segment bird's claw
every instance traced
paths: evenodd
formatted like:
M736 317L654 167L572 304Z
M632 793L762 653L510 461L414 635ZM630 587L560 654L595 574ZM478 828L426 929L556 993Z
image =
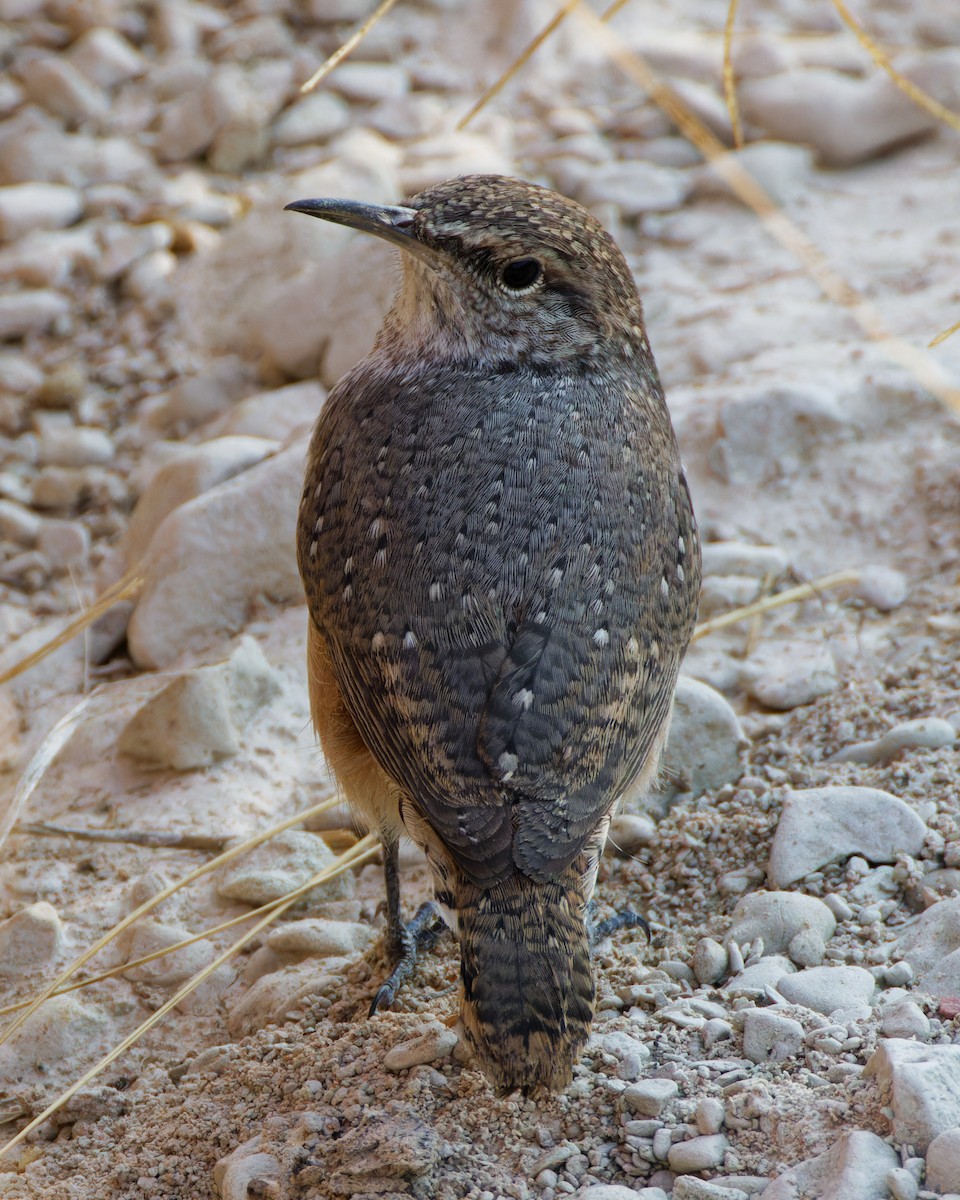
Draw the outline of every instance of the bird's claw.
M642 929L648 942L651 936L649 924L644 917L630 910L624 910L596 923L588 919L588 936L591 949L613 933L623 929L634 928Z
M441 935L443 927L441 914L436 904L431 901L421 906L411 921L406 926L400 926L400 932L394 938L396 964L388 977L378 989L371 1003L368 1016L372 1018L381 1008L388 1007L393 1003L400 988L413 972L420 953L431 948Z

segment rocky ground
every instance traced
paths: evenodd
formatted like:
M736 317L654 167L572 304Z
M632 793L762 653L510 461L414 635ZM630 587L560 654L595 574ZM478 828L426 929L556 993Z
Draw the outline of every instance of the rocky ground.
M612 66L588 27L571 21L463 133L453 126L552 11L551 5L404 0L310 98L297 89L370 8L357 0L157 0L0 0L0 670L17 662L138 562L145 580L137 596L0 691L0 818L74 828L244 838L333 795L309 729L303 660L305 618L291 542L307 431L331 383L367 349L394 284L385 247L281 211L287 200L329 194L392 202L434 180L469 171L511 172L555 186L589 205L619 238L637 275L706 542L702 619L831 571L858 569L858 579L697 641L687 660L660 792L616 821L599 886L601 905L646 911L653 942L622 932L599 947L596 1030L567 1093L550 1101L495 1100L456 1036L456 950L448 938L420 968L395 1011L364 1019L383 965L380 867L372 861L326 884L256 939L0 1162L0 1195L18 1198L385 1197L696 1200L900 1200L960 1194L960 600L960 434L956 422L960 335L926 354L936 397L811 279L627 77ZM899 337L919 349L960 317L960 140L879 73L827 3L780 2L743 12L735 59L749 145L738 157ZM24 1000L112 925L211 853L14 833L0 868L0 1004ZM234 929L47 1002L0 1050L0 1139L4 1142L228 945ZM96 958L89 971L132 962L288 892L350 843L335 808L177 893ZM612 23L621 44L642 52L719 138L731 137L721 94L717 4L635 0ZM953 0L872 0L857 13L916 83L960 111L960 12ZM429 889L420 858L404 852L405 900L412 909ZM31 791L16 784L38 750Z

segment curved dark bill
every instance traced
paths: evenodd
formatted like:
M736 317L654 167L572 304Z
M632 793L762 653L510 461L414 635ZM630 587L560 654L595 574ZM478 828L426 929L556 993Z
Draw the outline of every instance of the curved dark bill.
M402 249L425 258L435 258L437 252L417 239L415 223L416 210L400 206L381 205L341 199L304 199L286 204L285 210L296 211L374 235L388 241Z

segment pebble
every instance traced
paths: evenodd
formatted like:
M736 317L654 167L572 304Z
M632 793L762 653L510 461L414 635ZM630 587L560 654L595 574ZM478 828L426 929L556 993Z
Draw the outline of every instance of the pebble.
M0 978L34 978L48 969L61 954L64 947L64 932L57 910L46 901L38 901L22 909L0 924Z
M66 59L51 55L26 60L19 69L19 76L27 97L73 126L104 117L108 108L108 101L104 91L92 83Z
M0 341L21 338L29 334L48 330L58 319L64 317L70 312L71 304L67 297L56 291L41 288L32 290L22 289L15 294L0 294Z
M26 1085L51 1086L51 1076L58 1076L64 1065L68 1065L70 1082L76 1077L76 1073L99 1058L105 1049L114 1027L100 1007L69 995L58 995L48 999L0 1049L0 1079L7 1090L15 1085L19 1089Z
M89 559L92 543L90 532L81 522L52 519L43 522L37 538L37 548L57 574L83 564Z
M149 154L126 137L97 138L83 134L74 134L43 128L0 142L0 176L10 183L38 181L64 183L79 187L102 183L120 183L133 179L149 181L155 173L155 165Z
M238 1147L228 1155L218 1160L213 1169L213 1179L221 1200L246 1200L255 1194L266 1195L277 1194L283 1172L279 1159L273 1155L259 1150L264 1135L258 1136Z
M736 714L722 695L708 685L682 674L677 683L672 720L660 771L667 781L665 787L649 803L665 809L681 794L690 793L696 796L736 781L742 773L741 750L748 744Z
M127 979L160 987L176 987L211 963L215 955L215 948L209 941L200 940L148 963L127 969L123 973ZM181 926L142 919L121 935L121 948L125 961L132 961L167 948L192 936L192 931Z
M913 1173L904 1167L895 1167L888 1172L885 1181L893 1200L917 1200L919 1188L917 1180Z
M625 220L633 219L645 213L672 211L682 206L691 190L691 181L684 172L652 163L633 160L599 164L586 172L580 186L578 199L589 208L607 204L614 206Z
M756 1063L781 1061L798 1054L803 1040L803 1030L799 1022L779 1014L771 1009L762 1008L745 1011L743 1021L743 1037L744 1053L747 1058Z
M369 925L357 922L337 921L324 918L305 918L281 925L269 933L266 944L277 954L303 954L321 957L334 955L347 956L364 948L375 937L375 931Z
M727 972L729 965L729 958L727 950L713 938L701 938L695 946L692 957L692 969L697 980L701 985L708 986L719 982Z
M890 1170L899 1165L899 1159L893 1148L872 1132L856 1130L844 1134L824 1153L800 1163L778 1177L762 1193L761 1200L797 1200L798 1196L821 1197L825 1200L883 1200L887 1196L886 1179Z
M420 1065L432 1063L449 1055L460 1040L455 1030L437 1024L431 1026L417 1037L394 1046L384 1055L383 1065L386 1070L396 1072Z
M242 730L254 713L271 701L281 690L278 678L253 639L246 636L227 661L162 680L159 688L133 715L120 733L118 745L119 752L151 768L184 771L205 767L236 754L240 751Z
M620 857L629 858L635 857L643 848L651 845L656 841L657 835L656 825L650 818L639 814L619 814L612 819L606 844L607 851ZM0 515L0 527L2 527L2 515Z
M675 1183L671 1196L671 1200L748 1200L747 1193L738 1188L729 1187L720 1182L699 1180L688 1176L681 1176Z
M313 875L332 864L336 857L319 836L302 831L288 830L272 838L239 859L222 867L216 889L223 898L257 906L278 899L306 883ZM310 895L325 900L348 899L353 891L353 876L349 871L321 884Z
M724 989L731 997L746 997L750 999L757 999L767 993L768 989L776 987L784 976L795 972L796 968L790 960L780 955L762 956L757 962L741 969L726 982Z
M208 437L215 438L230 436L257 438L284 442L294 433L314 425L326 395L325 389L317 382L312 380L288 385L282 388L253 394L231 403L229 409L221 416L214 419L205 431Z
M855 762L870 765L888 762L904 750L921 749L937 749L955 744L957 737L957 732L949 721L939 718L929 717L904 722L895 726L880 738L847 746L832 755L828 761L837 762Z
M685 1174L717 1168L722 1165L729 1144L725 1135L719 1134L699 1136L672 1145L668 1154L669 1168L678 1174Z
M148 62L126 38L116 31L105 26L98 26L89 29L74 42L69 51L69 59L73 66L93 83L107 89L111 89L122 83L140 76L147 70Z
M937 997L960 995L960 896L938 901L921 913L896 943L895 955L910 964L916 974L919 988Z
M329 86L346 99L356 102L373 103L397 99L409 92L410 82L407 70L402 65L386 62L346 61L329 77Z
M869 971L857 966L828 966L809 968L782 978L777 985L778 990L788 1001L827 1015L840 1009L871 1003L875 990L875 980Z
M705 1023L700 1032L705 1048L709 1049L719 1041L731 1039L733 1035L732 1025L728 1021L718 1018L711 1018Z
M906 577L898 570L884 566L868 566L861 569L859 579L854 588L854 595L880 612L890 612L901 606L909 595L909 587Z
M732 915L732 924L724 940L725 945L735 942L741 947L761 937L767 954L779 954L788 950L793 939L800 931L811 929L819 933L825 944L832 937L836 926L836 920L829 908L818 898L794 892L771 891L750 893L738 902Z
M191 447L158 469L145 488L131 516L123 541L123 549L128 565L140 561L146 554L153 536L166 517L177 508L265 459L278 450L278 443L261 437L229 436L213 439L196 447Z
M12 500L0 499L0 538L27 547L34 546L43 523L43 519L27 507Z
M721 1129L724 1122L725 1109L723 1103L715 1097L705 1097L697 1102L695 1113L695 1119L698 1131L701 1135L708 1135L718 1133Z
M645 1188L637 1190L620 1185L602 1184L585 1186L570 1194L572 1200L668 1200L667 1194L658 1188Z
M918 1004L905 993L895 996L885 996L882 1003L880 1027L883 1035L888 1038L908 1039L912 1038L923 1039L930 1035L930 1022Z
M702 548L703 572L705 576L748 576L755 580L762 580L768 577L781 578L789 568L789 561L785 553L777 547L732 541L706 542Z
M864 1076L876 1078L885 1099L893 1108L892 1133L897 1144L908 1143L922 1153L939 1134L960 1125L960 1044L927 1045L913 1040L890 1038L882 1040L866 1064Z
M746 170L780 206L787 206L811 187L815 155L807 146L772 140L764 140L743 146L738 150L731 151L731 158ZM719 169L704 166L694 174L694 195L698 197L733 196L734 192Z
M82 217L84 209L83 195L78 189L58 184L42 183L24 183L0 187L0 241L14 241L35 230L52 230L71 225Z
M281 146L294 146L323 142L347 128L350 122L350 109L341 97L332 92L319 90L297 100L295 104L283 112L274 123L271 134L274 143Z
M960 1192L960 1127L943 1131L930 1144L927 1150L925 1184L927 1188L943 1192Z
M927 826L908 805L889 793L872 788L829 786L788 792L771 846L767 875L771 887L781 888L832 862L860 854L872 862L894 863L900 853L915 855L922 849L927 832Z
M665 1107L680 1094L678 1085L674 1080L654 1078L631 1084L623 1093L623 1102L630 1111L646 1117L659 1117Z
M748 694L766 707L780 711L788 711L811 703L822 696L832 693L840 685L835 662L827 648L804 647L788 644L779 648L773 662L758 669L752 659L745 674L745 683Z
M115 446L112 438L104 430L91 427L75 426L58 421L45 424L41 430L39 440L39 460L40 464L72 468L105 464L111 461L115 454Z
M145 582L127 631L131 655L139 667L167 667L186 651L201 648L238 631L246 624L252 604L267 596L276 603L302 598L302 589L295 554L295 524L302 482L305 442L299 442L172 512L152 539L144 565Z

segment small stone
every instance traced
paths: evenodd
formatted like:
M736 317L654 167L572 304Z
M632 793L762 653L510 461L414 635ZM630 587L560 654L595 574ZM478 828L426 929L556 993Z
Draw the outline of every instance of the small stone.
M24 506L11 500L0 499L0 538L27 547L34 545L43 523L41 517Z
M728 1146L727 1138L722 1133L705 1136L699 1136L673 1145L668 1154L668 1162L671 1170L679 1174L685 1174L717 1168L722 1165Z
M375 936L374 930L368 925L356 922L336 921L323 918L305 918L279 926L268 935L267 944L275 953L283 955L303 954L316 956L349 955L363 949Z
M854 589L854 595L881 612L889 612L901 606L909 593L906 577L898 570L882 566L873 566L861 568L859 579Z
M871 1003L875 990L875 981L871 973L863 968L852 966L812 967L782 978L777 985L778 990L788 1001L827 1015L841 1009Z
M0 295L0 341L21 338L29 334L48 330L58 319L66 316L70 311L71 305L69 300L58 292L47 289L21 290L16 293Z
M829 786L788 792L772 843L767 873L771 887L783 887L832 862L860 853L872 862L893 863L901 852L915 856L923 846L927 831L926 825L908 805L894 795L872 788Z
M216 1162L213 1172L213 1178L220 1200L246 1200L257 1195L268 1197L278 1195L283 1171L279 1160L274 1156L260 1149L263 1135L258 1135Z
M803 1028L797 1021L781 1015L770 1009L753 1009L745 1012L743 1027L744 1056L757 1063L781 1061L798 1054L803 1040Z
M654 843L656 839L656 825L649 817L637 814L618 814L611 822L605 849L619 857L626 858L633 858L644 848Z
M283 146L294 146L323 142L348 127L350 119L349 107L343 99L332 92L321 90L298 99L296 103L281 114L274 123L271 134L274 143Z
M681 793L692 792L694 796L719 788L738 779L742 773L741 750L747 743L736 715L724 697L708 685L682 674L678 681L670 730L662 762L662 773L668 781L665 789L651 799L651 803L661 808L668 807Z
M66 59L53 56L45 56L26 60L20 68L20 80L28 97L68 123L75 126L91 119L106 116L109 101L103 91L92 83Z
M849 920L853 917L853 911L843 898L835 893L829 893L823 897L823 901L834 915L837 921L841 922Z
M960 897L938 901L924 911L896 942L896 955L910 964L916 974L919 989L938 997L948 997L960 994Z
M957 732L949 721L933 717L928 717L901 723L891 729L880 738L844 747L830 757L829 762L855 762L871 765L888 762L904 750L921 749L937 749L955 744L957 737Z
M813 651L796 647L786 647L777 662L762 668L751 678L747 677L746 683L749 694L766 707L780 711L788 711L811 703L815 700L836 690L839 684L836 667L828 651L820 649Z
M923 1153L938 1135L960 1125L960 1044L926 1045L917 1041L891 1038L882 1040L866 1065L864 1076L877 1078L881 1091L893 1108L893 1136L897 1143L909 1143Z
M698 1131L701 1135L708 1135L718 1133L721 1129L724 1121L725 1109L723 1103L715 1097L706 1097L698 1101L695 1112L695 1119Z
M917 1200L919 1188L917 1179L912 1172L903 1167L895 1167L888 1172L885 1181L893 1200Z
M123 973L127 979L159 987L173 987L182 983L212 962L216 952L210 941L200 940L145 964L125 969ZM183 927L147 920L140 920L122 935L121 948L126 961L132 962L191 938L193 932Z
M602 1184L585 1186L570 1194L572 1200L668 1200L667 1194L658 1188L645 1188L637 1190L620 1185Z
M383 1066L387 1071L397 1072L419 1065L432 1063L449 1055L460 1040L456 1031L438 1024L428 1028L425 1032L410 1040L394 1046L384 1055Z
M350 101L371 103L400 98L409 91L410 81L406 69L400 65L386 62L346 61L329 77L329 87Z
M73 468L91 465L101 465L111 461L115 454L115 446L112 438L102 429L62 424L58 423L45 425L40 434L39 451L41 464Z
M890 988L902 988L914 980L915 974L912 965L905 960L899 960L883 969L883 985Z
M646 1117L659 1117L665 1106L678 1096L679 1090L677 1083L667 1079L650 1079L631 1084L623 1093L623 1102L629 1110Z
M733 1029L729 1022L720 1018L711 1018L705 1023L700 1032L705 1048L709 1049L719 1041L728 1040L733 1037Z
M69 60L76 69L95 85L109 89L129 80L143 75L147 69L147 60L119 33L105 26L97 26L86 31L70 48Z
M315 874L334 863L336 857L319 836L305 832L291 830L277 835L239 860L224 867L217 885L218 893L224 898L258 906L280 898L303 885ZM348 872L319 885L313 895L324 900L349 898L353 888L353 878Z
M729 1187L720 1182L696 1179L690 1176L682 1176L677 1179L671 1194L671 1200L748 1200L747 1193L738 1188Z
M881 1011L881 1030L884 1037L905 1039L914 1038L923 1039L930 1034L930 1022L918 1004L904 993L900 997L884 1000Z
M815 157L809 147L780 141L765 140L752 143L730 153L731 157L753 176L776 202L782 206L788 205L810 187ZM726 179L713 167L703 167L694 176L694 194L698 197L729 196L734 194Z
M818 898L793 892L772 891L751 893L738 902L732 915L732 924L723 942L728 946L732 940L741 946L762 938L766 953L777 954L786 951L797 934L803 930L812 929L818 932L825 943L832 937L836 926L835 918L827 906Z
M42 523L37 540L37 549L48 561L54 571L60 573L86 562L89 558L92 542L89 530L78 521L48 520Z
M78 189L57 184L43 183L24 183L0 187L0 241L13 241L35 230L53 230L68 226L79 220L84 210L83 195Z
M746 997L752 999L758 999L766 994L769 989L777 986L780 980L786 975L794 973L796 969L790 960L780 955L762 956L758 961L734 974L726 983L724 989L731 997Z
M787 951L792 962L802 967L818 966L824 958L826 947L822 936L817 930L811 929L800 930L791 941Z
M692 969L698 982L705 987L719 982L727 972L729 964L729 957L726 949L712 938L701 938L695 946L692 958Z
M730 541L704 543L702 549L703 575L724 576L748 576L756 580L762 580L768 577L781 578L789 568L789 561L785 553L777 547Z
M64 933L57 911L48 902L40 901L28 906L0 924L0 978L31 979L48 970L61 954L64 946Z
M114 1025L99 1007L68 994L51 997L45 1001L10 1039L0 1047L0 1080L5 1089L27 1085L42 1085L47 1087L66 1070L68 1079L73 1080L79 1071L96 1061L107 1047Z
M943 1192L960 1193L960 1128L954 1128L939 1134L930 1144L927 1150L925 1184L927 1188Z
M246 396L232 403L223 415L216 418L205 431L209 438L232 437L245 437L284 442L296 431L312 429L326 396L325 390L317 381L305 381L277 389Z
M585 174L578 198L588 207L609 204L615 207L625 219L633 219L645 213L672 211L683 205L691 189L691 181L684 172L675 169L637 160L599 164Z

